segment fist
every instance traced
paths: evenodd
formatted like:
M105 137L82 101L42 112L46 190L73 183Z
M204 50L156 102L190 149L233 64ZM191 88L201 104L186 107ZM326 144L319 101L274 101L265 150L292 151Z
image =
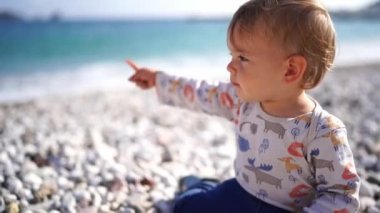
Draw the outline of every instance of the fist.
M149 89L155 86L156 76L156 72L154 69L146 68L145 67L141 68L131 60L127 60L126 62L134 71L134 73L128 80L134 83L139 87L142 89Z

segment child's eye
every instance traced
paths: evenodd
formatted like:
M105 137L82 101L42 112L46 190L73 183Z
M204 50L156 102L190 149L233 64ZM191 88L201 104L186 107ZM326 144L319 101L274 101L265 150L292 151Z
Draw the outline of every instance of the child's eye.
M238 56L239 60L244 62L249 61L246 57L242 56Z

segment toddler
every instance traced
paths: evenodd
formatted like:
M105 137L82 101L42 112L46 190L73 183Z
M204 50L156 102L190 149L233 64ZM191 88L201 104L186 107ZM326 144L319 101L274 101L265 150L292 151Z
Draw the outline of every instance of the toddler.
M203 82L170 76L162 72L156 72L152 69L139 67L131 61L127 61L135 71L134 75L129 79L143 89L156 88L159 99L164 103L225 117L235 124L237 151L234 166L236 177L218 184L199 184L181 195L175 202L174 212L316 212L358 212L359 202L358 196L360 180L355 168L352 152L349 146L346 128L340 120L323 109L316 100L306 94L307 90L314 88L323 78L326 72L331 68L335 55L335 32L330 16L318 0L251 0L242 5L233 16L229 26L227 44L231 54L231 60L227 66L230 76L230 82L213 85Z

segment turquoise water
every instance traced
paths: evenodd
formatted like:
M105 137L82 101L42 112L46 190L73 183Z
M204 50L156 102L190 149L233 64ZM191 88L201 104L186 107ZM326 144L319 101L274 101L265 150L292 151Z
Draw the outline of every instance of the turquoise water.
M229 53L226 47L226 30L228 26L228 21L214 21L157 20L149 21L48 22L22 23L0 23L0 101L4 101L59 92L68 93L96 89L125 86L125 80L132 72L124 62L125 58L130 58L145 66L153 67L177 74L194 77L214 79L228 79L228 74L225 67L229 59ZM380 21L354 21L334 20L338 36L338 51L336 63L340 65L362 64L380 61ZM70 90L66 87L70 84Z
M44 69L51 69L63 66L70 66L97 61L119 61L127 57L138 59L159 59L166 60L174 57L183 56L217 55L228 54L226 47L226 30L228 25L228 21L210 22L168 21L130 21L128 22L74 22L52 23L0 23L0 73L11 73L40 71ZM350 21L336 21L335 23L339 37L339 42L343 45L352 46L367 42L378 42L380 38L380 22ZM379 55L380 51L373 53Z
M0 23L0 28L5 29L0 32L0 73L37 71L46 68L52 68L62 66L70 66L93 61L120 61L127 57L139 59L159 58L163 59L181 55L189 55L222 53L226 55L225 40L225 34L228 22L192 22L170 21L157 21L145 22L84 22L50 23L19 23L15 24L5 23Z

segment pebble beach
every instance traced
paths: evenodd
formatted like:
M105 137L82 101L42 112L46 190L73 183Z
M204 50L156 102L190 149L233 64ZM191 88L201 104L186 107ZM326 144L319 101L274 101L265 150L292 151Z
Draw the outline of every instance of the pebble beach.
M158 101L154 90L142 91L132 86L127 89L88 92L84 94L47 96L25 101L0 103L0 212L83 212L87 213L104 212L170 212L171 201L176 195L179 178L189 175L227 180L235 175L232 167L235 151L235 137L232 124L220 118L162 105ZM360 212L380 212L380 72L380 63L360 66L337 67L327 75L323 83L309 93L327 110L341 119L346 125L358 172L362 180L360 191L361 208Z

